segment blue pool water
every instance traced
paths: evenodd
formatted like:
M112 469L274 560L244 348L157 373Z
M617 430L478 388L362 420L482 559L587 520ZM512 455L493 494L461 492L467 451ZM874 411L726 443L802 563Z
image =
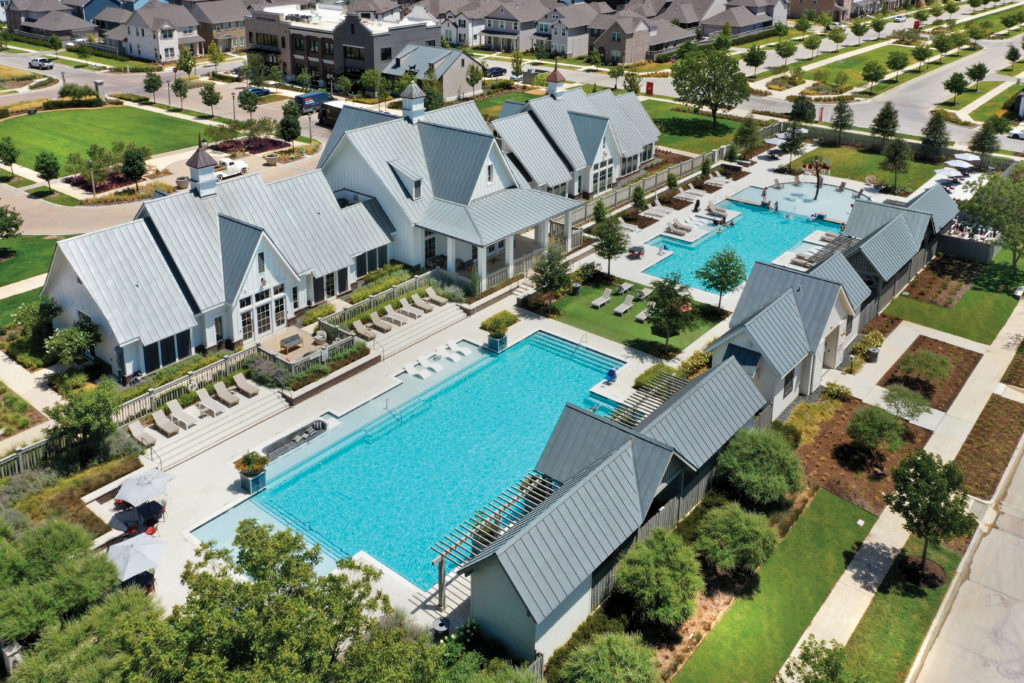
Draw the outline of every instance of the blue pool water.
M748 275L756 261L770 262L800 243L811 233L817 230L839 232L839 225L827 221L813 220L794 213L776 212L738 202L724 201L719 204L727 209L741 211L741 216L735 220L735 226L725 227L721 233L713 232L692 243L661 235L645 243L653 248L663 247L673 253L643 271L655 277L664 277L673 273L679 273L683 283L697 288L701 286L694 274L713 254L726 247L732 247L744 261Z
M283 472L270 468L269 488L193 531L199 539L229 544L239 520L249 517L298 529L336 559L364 550L423 589L437 581L429 546L534 467L566 401L607 414L616 406L589 392L619 361L544 333L536 333L498 356L482 355L445 381L407 400L396 409L345 434L326 433L324 444L309 444L318 449ZM334 562L325 562L321 567L327 572Z
M814 182L802 182L798 187L794 182L782 183L780 188L769 186L767 190L767 200L773 204L778 201L780 211L808 216L815 213L822 213L830 220L841 223L846 221L851 212L856 192L850 189L839 190L837 180L828 180L836 185L823 185L816 200ZM763 188L756 186L750 186L737 193L735 197L746 202L761 204ZM870 197L863 193L860 199L870 201Z

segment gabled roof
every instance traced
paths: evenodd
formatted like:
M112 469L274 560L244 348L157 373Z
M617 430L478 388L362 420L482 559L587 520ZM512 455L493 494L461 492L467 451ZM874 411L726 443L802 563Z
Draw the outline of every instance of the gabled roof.
M75 16L64 10L57 10L48 12L40 17L30 24L35 31L53 32L78 31L88 30L95 31L97 27L93 23Z
M810 271L812 275L842 284L845 293L850 303L854 308L858 308L870 295L870 289L842 253L835 253Z
M601 144L609 125L607 118L569 111L569 117L587 164L594 165L596 157L601 148Z
M939 184L935 184L908 202L908 207L914 210L929 214L933 217L933 227L936 232L940 231L956 218L960 210L955 200Z
M583 2L570 5L564 5L560 4L551 10L558 13L562 17L556 21L562 24L569 28L575 28L589 25L590 21L598 14L598 10L590 3Z
M198 23L216 24L237 21L241 21L250 13L240 0L209 0L194 5L191 10L192 15Z
M724 359L734 358L748 375L753 375L761 359L761 354L755 351L730 343L728 343L724 355Z
M506 10L507 15L520 22L527 22L534 21L541 18L547 14L548 8L544 5L536 0L513 0L498 3L497 7L501 7ZM497 10L491 12L492 15L497 15Z
M524 113L513 116L502 117L493 121L494 129L507 146L509 152L535 183L552 187L568 181L570 171L549 144L538 144L543 138L543 134L529 114Z
M340 110L335 124L318 162L318 168L322 167L342 138L348 131L400 118L395 114L357 107L343 105L338 107ZM327 106L335 106L328 103Z
M905 218L901 215L889 222L855 247L855 251L859 251L884 280L890 280L905 265L909 262L920 248L920 241L915 239L908 228Z
M571 166L573 170L582 168L588 165L585 157L580 147L568 113L568 109L564 103L549 97L539 97L526 103L526 109L531 112L541 128L545 130ZM538 144L543 143L539 139Z
M932 226L931 214L895 204L876 203L868 200L856 200L843 230L844 235L860 239L866 238L891 221L900 216L904 217L907 226L919 244Z
M633 12L624 10L620 10L613 14L600 14L594 17L590 25L591 28L602 30L609 30L614 26L618 26L626 36L632 36L637 30L644 31L648 29L645 17Z
M735 339L744 330L777 376L784 376L806 357L811 350L793 291L788 289L748 319L738 323L727 333L708 346L709 351Z
M116 6L109 6L100 11L94 18L94 21L99 22L113 23L120 25L127 21L132 15L133 11Z
M240 288L245 275L263 235L263 231L254 226L225 216L220 216L220 247L224 287L224 301L233 301Z
M34 12L61 11L66 11L66 6L58 0L12 0L9 7L16 10Z
M123 23L107 31L104 35L104 41L123 41L128 39L129 33L129 27Z
M771 21L771 17L764 15L757 15L751 12L747 7L737 6L727 8L721 12L705 18L704 23L714 26L723 26L727 21L732 26L734 30L738 27L747 27L765 23Z
M424 113L421 122L436 124L467 131L491 135L491 131L475 103L471 102L463 102L463 103L447 106Z
M492 136L422 122L419 125L424 154L430 161L428 168L430 172L433 193L434 197L462 204L468 204L494 141ZM457 172L461 167L466 172Z
M469 59L471 63L482 66L472 55L461 50L448 49L431 46L410 44L405 46L381 71L386 75L399 77L410 71L416 74L417 78L424 78L432 65L438 78L443 78L449 69L461 60Z
M348 7L349 13L371 12L378 15L383 14L398 9L399 5L393 0L352 0Z
M159 31L163 26L168 25L177 28L196 25L197 21L183 6L169 4L162 2L150 2L135 12L130 22L133 23L140 22L153 31Z
M217 163L215 159L203 148L200 145L185 163L188 168L200 169L204 168L215 167Z
M417 226L477 245L488 245L515 232L570 210L579 205L579 201L527 188L508 188L484 195L465 205L438 199L431 202L422 216L416 222Z

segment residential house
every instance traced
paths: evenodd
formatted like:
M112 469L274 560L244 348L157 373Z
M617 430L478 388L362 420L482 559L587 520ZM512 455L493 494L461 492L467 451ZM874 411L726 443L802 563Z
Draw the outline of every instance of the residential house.
M671 53L682 43L694 39L695 31L677 26L670 21L654 18L647 18L623 11L612 14L597 15L590 24L590 50L597 49L603 56L603 60L605 64L633 63L656 59L659 55Z
M131 17L133 10L127 9L117 6L111 6L105 8L94 16L92 20L99 28L101 35L105 36L107 32L120 26L126 23ZM125 37L127 37L127 31L125 31Z
M537 0L516 0L512 2L501 2L486 15L483 34L485 48L506 52L533 49L533 36L538 23L548 14L548 7Z
M62 39L78 38L97 33L97 26L74 14L75 7L63 3L58 0L11 0L6 9L8 26L13 33L38 38L47 38L54 35Z
M334 44L341 50L342 58L340 67L335 72L356 80L366 70L375 69L381 72L406 45L416 45L439 46L441 41L441 25L421 7L414 6L409 10L397 16L392 12L381 18L364 18L351 13L334 29Z
M538 22L534 35L533 46L535 50L539 43L544 43L551 54L570 57L585 57L589 52L589 25L599 12L590 4L584 2L570 5L557 4Z
M694 380L633 429L572 405L566 406L534 470L556 486L553 493L458 569L471 577L470 615L488 635L498 640L514 658L532 661L550 657L612 590L615 562L632 544L649 536L653 528L670 528L699 502L715 475L718 453L738 429L751 426L765 401L737 361L732 358Z
M413 82L402 94L402 116L342 106L318 164L339 199L375 198L394 227L392 258L417 266L438 267L478 281L482 290L513 276L515 267L525 268L549 243L567 244L572 234L572 213L580 202L531 189L504 153L474 103L468 102L425 112L423 91Z
M615 95L609 90L588 94L581 89L564 90L564 78L557 68L548 78L548 95L525 102L506 101L497 120L492 123L511 161L532 187L561 195L573 196L598 194L611 188L624 177L636 173L653 160L659 132L637 97L631 93Z
M249 344L286 326L303 309L348 290L367 270L387 262L389 245L387 218L373 201L340 208L322 173L314 171L267 184L256 174L219 183L215 181L215 160L201 147L188 159L192 189L145 201L132 222L72 238L58 243L42 293L58 302L64 310L54 325L65 328L85 316L100 326L101 340L94 353L110 365L119 378L152 371L204 349Z
M451 100L470 94L471 89L466 80L466 71L473 65L485 72L484 65L473 56L460 50L418 45L406 45L382 71L383 74L397 79L408 73L413 73L418 81L424 79L432 66L446 99ZM482 87L478 82L477 87Z
M484 42L484 33L487 15L496 9L499 0L428 0L421 5L441 23L443 37L450 45L481 46Z
M401 8L399 4L393 0L353 0L348 5L347 9L348 13L352 14L364 19L371 19L383 21L398 21L401 17Z
M202 55L206 52L204 39L197 33L197 21L183 6L166 4L162 2L149 2L134 13L124 25L127 29L127 35L121 46L123 53L129 56L155 61L168 62L177 60L181 48L188 46L194 55Z
M655 15L644 15L675 23L681 27L700 31L702 36L711 36L719 33L726 22L730 24L731 32L736 35L763 30L775 23L785 23L790 13L788 0L672 0ZM657 6L649 0L642 2L635 0L638 4L633 12L640 13L642 9L650 10ZM633 7L632 3L626 7Z
M241 0L212 0L207 2L191 3L187 7L197 22L197 32L203 39L207 46L215 42L224 53L245 50L246 42L244 22L249 11Z

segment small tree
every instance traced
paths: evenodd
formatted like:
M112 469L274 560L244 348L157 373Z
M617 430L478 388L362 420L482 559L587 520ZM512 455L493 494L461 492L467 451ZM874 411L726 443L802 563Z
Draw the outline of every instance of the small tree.
M901 384L892 384L887 387L886 395L884 401L890 412L905 420L911 421L930 410L930 402L925 396Z
M144 91L152 96L155 104L156 101L156 94L161 88L163 86L163 82L158 72L149 72L144 76L143 87Z
M780 22L772 25L772 33L777 37L781 38L787 36L789 32L789 28L785 22Z
M726 21L721 30L712 43L712 47L716 50L723 52L728 52L732 45L732 35L731 24Z
M387 96L388 91L386 78L377 69L368 69L361 74L360 79L360 86L365 94L369 96L379 103Z
M816 108L813 102L808 99L806 95L800 94L793 100L789 116L790 120L805 123L809 123L815 121Z
M351 79L345 76L339 76L334 83L334 91L343 97L348 97L352 90L353 85Z
M945 119L938 111L933 111L922 131L922 136L920 152L923 159L933 163L939 161L950 143L950 137Z
M719 294L718 307L721 311L722 300L724 293L732 292L746 280L746 269L743 260L735 250L730 247L725 247L712 255L707 262L696 270L694 275L708 290Z
M549 245L544 251L533 267L534 272L531 277L538 292L545 293L561 293L567 290L572 285L571 270L571 264L565 259L563 251L555 245Z
M666 177L666 184L669 189L677 189L678 185L678 177L675 173L669 172Z
M511 59L511 74L517 78L521 77L523 73L523 54L518 50L513 52Z
M840 26L836 26L828 31L827 35L828 39L834 43L836 47L836 52L838 52L840 44L845 40L847 34L845 29Z
M710 158L705 157L701 164L701 169L700 174L702 179L706 179L711 176L712 167Z
M909 147L903 138L896 136L885 143L882 152L884 158L880 166L884 170L893 172L894 176L894 180L893 185L894 189L898 189L898 174L907 172L909 162L911 158L911 152Z
M55 34L50 36L47 40L47 44L50 50L57 51L55 50L60 50L62 46L60 38Z
M899 115L897 110L891 101L886 101L874 118L870 127L870 132L880 139L883 149L887 141L897 135L899 127Z
M637 95L641 94L641 87L642 83L640 74L638 72L631 70L627 70L624 75L623 88L627 91Z
M775 505L783 501L788 493L797 493L803 486L803 474L801 462L794 452L792 442L778 431L769 429L756 429L738 431L725 447L719 458L718 471L743 498L757 506Z
M639 210L643 210L647 205L646 195L642 186L637 184L634 188L631 194L631 199L633 207Z
M610 681L628 681L632 683L659 683L661 678L658 672L654 650L645 644L639 636L620 633L601 633L569 653L561 669L561 679L578 683L606 683Z
M613 90L618 90L618 80L625 75L625 67L621 64L615 64L608 67L608 76L613 79Z
M214 73L216 73L219 66L226 58L224 53L216 41L212 41L208 44L207 51L207 58L214 67Z
M886 73L885 67L876 60L870 60L864 64L861 74L863 79L870 84L869 89L869 93L873 93L873 86L884 78Z
M608 211L602 199L598 199L595 204L593 210L593 218L595 225L604 221L608 216Z
M598 256L607 260L607 271L610 277L610 259L625 253L628 248L628 239L623 230L618 218L609 217L594 226L591 231L596 239L595 252Z
M785 39L779 41L774 48L779 57L784 58L784 68L788 63L788 59L792 57L797 51L797 45L791 40ZM807 40L805 37L805 46Z
M947 541L972 532L976 521L968 511L969 496L963 486L963 476L955 462L944 463L939 456L919 450L905 458L892 472L894 492L885 495L886 504L904 519L904 526L907 531L920 537L924 540L921 562L921 572L925 570L929 544Z
M851 25L850 30L851 33L858 38L858 46L862 43L863 36L867 33L870 28L868 22L861 20L857 20Z
M204 105L210 107L211 111L211 119L214 115L214 106L218 104L221 100L222 96L217 90L213 83L206 83L201 87L199 92L200 98Z
M905 430L903 425L895 416L876 406L867 406L857 411L851 419L847 427L847 434L857 446L869 452L873 460L877 458L879 450L884 447L894 451L902 447Z
M805 138L797 122L791 121L786 128L783 142L779 147L781 152L790 156L789 167L792 168L793 157L803 151L804 143Z
M967 224L980 228L992 229L998 232L998 244L1010 252L1014 274L1018 273L1018 261L1024 253L1024 177L1004 177L999 174L989 174L984 183L974 183L974 193L971 199L961 205Z
M692 303L689 299L688 288L680 284L680 277L676 272L655 281L651 287L653 291L647 298L649 304L648 323L651 327L652 333L665 339L665 351L671 350L670 339L685 329L693 326L695 322Z
M140 180L144 177L147 170L146 161L146 150L133 144L125 148L121 161L121 175L127 180L135 183L136 192L138 192L138 185Z
M1021 51L1014 45L1010 45L1007 49L1005 54L1005 58L1010 62L1010 70L1014 67L1015 63L1021 59Z
M805 35L812 25L811 20L806 15L802 15L794 21L794 27L798 30Z
M736 130L733 137L733 141L740 150L742 154L749 155L758 149L763 143L760 125L749 115L743 119L740 125Z
M47 182L48 189L52 189L51 182L54 179L60 177L60 163L57 157L54 153L47 151L43 151L38 154L35 161L35 170L41 179Z
M296 80L299 85L304 91L308 91L311 87L313 78L312 75L307 67L303 67L302 69L296 77Z
M85 359L85 355L95 344L95 336L84 327L76 325L58 330L45 340L44 348L48 356L55 358L58 362L65 366L70 367L77 364Z
M191 49L187 46L182 46L179 51L179 56L176 65L178 71L183 72L190 77L193 69L195 68L196 60Z
M12 207L5 205L0 205L0 239L6 239L18 235L23 224L23 219L20 213Z
M183 100L188 94L189 87L188 86L188 81L182 78L177 78L172 82L171 89L174 95L179 98L179 109L183 109Z
M926 60L931 56L932 50L926 43L920 43L915 45L911 52L912 56L918 63L918 70L919 72L923 71L926 65Z
M981 81L983 81L988 74L988 66L982 62L978 62L967 68L966 73L967 78L975 83L975 90L978 90Z
M301 134L301 124L298 117L286 115L278 122L277 134L280 138L286 142L290 142L294 149L294 140L298 138Z
M480 83L483 78L483 72L481 68L474 64L472 64L467 69L465 78L466 82L471 87L473 96L475 99L475 87Z
M956 97L966 91L968 87L968 81L964 74L955 71L947 80L943 82L943 87L953 95L952 102L954 105L956 102Z
M731 573L737 570L752 573L768 559L779 540L779 533L770 526L768 519L765 515L745 511L737 502L730 503L711 509L700 522L694 547L707 566L715 567L719 572Z
M749 48L743 56L743 61L748 66L753 67L754 71L753 76L756 77L757 69L765 63L767 56L766 51L761 47L755 44ZM776 24L777 27L783 24Z
M854 115L848 98L841 98L834 107L830 121L831 128L836 132L837 138L837 143L841 145L843 140L843 133L853 127L854 123Z
M65 452L72 457L77 457L77 466L84 467L93 459L103 454L102 441L118 428L112 417L113 412L121 403L121 397L113 381L109 379L103 379L93 388L72 393L63 401L43 410L53 423L47 430L47 436L59 443L62 438L65 444Z
M898 82L901 71L909 64L910 56L906 50L897 50L890 52L886 59L886 64L888 68L896 72L896 81Z
M941 63L941 56L943 55L954 47L953 42L949 35L944 33L933 34L932 41L932 45L940 56L938 61Z
M990 156L999 151L999 143L995 127L987 121L972 135L968 146L971 151L983 157L983 161L987 164Z
M629 597L637 622L667 629L676 629L694 613L696 594L705 588L699 564L693 551L683 540L681 536L669 530L656 527L648 539L635 545L621 559L615 569L615 589Z
M10 169L13 176L14 172L13 165L16 162L20 154L20 150L16 146L14 142L10 136L6 136L0 139L0 163L7 165Z
M876 34L876 40L881 39L881 34L885 27L886 27L886 23L885 19L879 16L871 18L871 28Z
M244 90L239 93L237 100L238 104L241 109L249 114L250 121L259 104L259 98L255 93L249 90Z
M787 681L800 681L804 683L866 683L866 678L861 675L852 673L847 670L847 652L845 646L834 640L828 642L816 639L811 633L801 644L798 654L787 661L782 671L784 675L777 676L773 683L783 683Z
M815 56L817 51L820 47L822 42L822 36L815 34L811 34L804 38L803 45L812 52L812 58Z

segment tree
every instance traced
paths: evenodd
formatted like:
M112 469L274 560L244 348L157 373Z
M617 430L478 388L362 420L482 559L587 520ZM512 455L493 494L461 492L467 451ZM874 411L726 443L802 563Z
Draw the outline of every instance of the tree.
M16 161L21 153L10 136L6 136L0 139L0 163L8 165L11 170L12 176L14 173L13 165Z
M952 15L956 12L959 7L958 3L951 0L946 0L943 5L944 9L947 14Z
M789 117L791 121L807 123L815 121L816 108L806 95L800 94L793 100Z
M932 45L939 54L940 56L939 61L941 64L941 56L953 48L954 44L949 34L939 33L932 36Z
M171 89L175 96L179 98L179 109L183 109L183 100L188 94L189 89L188 85L188 81L182 78L176 78L171 85Z
M631 70L625 71L623 86L626 91L631 92L636 95L639 95L641 91L641 87L642 83L640 74L638 72Z
M179 51L179 56L176 63L178 71L183 72L190 77L193 69L195 68L196 60L191 49L187 46L182 46Z
M60 50L62 46L60 38L55 34L50 36L47 40L47 44L50 50L57 51L55 50Z
M465 78L466 82L472 89L473 98L475 98L475 88L481 81L484 75L482 70L479 66L472 64L467 69Z
M763 65L767 57L766 51L761 47L755 44L749 48L743 56L743 62L754 69L754 76L756 77L757 68ZM782 24L776 24L776 26L780 26Z
M749 96L750 90L745 77L735 60L726 53L712 48L704 47L692 51L682 60L677 60L672 67L672 76L673 86L680 100L702 107L710 109L712 116L712 129L717 129L717 114L719 110L729 110L746 100Z
M803 150L805 140L804 133L802 133L797 121L789 121L783 135L785 141L779 146L779 150L784 154L788 154L790 158L789 165L791 168L794 156L800 154Z
M836 26L828 31L826 35L836 46L836 53L839 49L839 45L846 39L846 30L840 26Z
M943 87L953 95L952 102L954 105L956 101L956 97L966 91L968 87L968 81L964 74L955 71L947 80L943 82Z
M210 107L211 111L211 119L214 115L214 106L220 102L222 97L221 93L217 91L213 83L206 83L201 87L199 92L200 98L204 105Z
M277 132L278 136L283 140L290 143L294 149L294 140L298 138L301 134L301 124L298 117L286 114L278 123Z
M425 94L424 103L425 110L432 111L444 107L446 102L441 85L437 80L429 81L424 79L423 89Z
M980 25L974 24L970 24L966 26L966 33L970 40L976 43L987 35L988 31Z
M637 184L634 188L631 194L631 199L633 207L639 210L643 210L647 205L646 195L642 186Z
M919 43L912 49L911 54L916 61L918 61L919 72L923 71L923 70L926 65L926 61L930 56L933 50L925 43Z
M991 155L999 151L999 143L995 127L987 121L972 135L968 146L971 151L981 156L986 164L986 166Z
M533 80L532 85L536 88L542 89L546 87L548 78L548 74L544 73L536 73ZM592 86L591 93L596 92L597 85L595 82Z
M23 224L23 219L20 213L15 209L6 205L0 205L0 239L6 239L18 235Z
M259 99L257 95L249 90L244 90L239 93L237 100L238 104L241 109L249 114L250 121L259 104Z
M921 561L921 573L925 571L929 543L938 543L969 534L974 528L976 521L968 511L969 497L963 486L963 476L955 462L943 463L940 457L919 449L905 458L892 472L894 492L885 496L886 504L904 519L904 528L923 539L924 544Z
M603 633L596 636L571 652L566 658L561 670L561 679L578 683L606 683L610 681L618 681L634 683L658 683L661 679L658 672L654 650L645 644L639 636L620 633Z
M375 100L379 103L386 96L387 88L387 81L380 71L373 69L368 69L361 74L359 82L360 86L364 93Z
M888 68L896 72L896 81L898 82L900 72L909 64L910 56L906 50L895 50L890 52L886 59L886 64Z
M30 334L33 343L40 344L53 332L52 323L62 312L62 308L47 296L36 300L22 304L11 315L11 322L25 333ZM5 238L13 235L4 235L0 231L0 238ZM0 207L1 212L7 207Z
M881 139L883 150L886 142L891 138L897 135L899 127L899 115L897 110L891 101L886 101L874 118L870 127L870 132L877 137Z
M304 91L308 91L311 87L313 78L312 75L307 67L303 67L302 69L296 77L296 80L300 86Z
M334 91L343 97L348 97L352 90L353 85L351 79L342 75L337 78L334 83Z
M294 680L298 677L307 681L340 680L344 665L340 656L342 643L360 641L380 617L393 612L387 597L373 587L381 572L347 558L336 563L341 572L321 576L315 569L324 556L319 546L309 547L300 533L287 529L280 532L249 518L239 523L233 548L219 548L206 544L195 551L198 559L188 562L181 578L189 594L168 619L149 622L136 632L128 664L131 680Z
M880 166L884 170L894 172L894 178L893 187L898 189L898 174L907 172L908 168L908 164L911 158L911 152L909 147L904 139L897 135L886 142L883 148L882 153L884 158Z
M211 41L207 48L207 58L214 66L214 73L216 73L219 65L225 61L226 57L219 45L216 41Z
M785 22L775 23L772 27L772 31L775 36L781 38L786 37L789 32L789 28Z
M834 107L830 121L830 125L837 135L837 141L841 146L843 139L843 133L853 127L854 123L854 115L848 98L841 98Z
M784 59L784 68L788 63L788 59L796 53L797 47L795 43L791 40L785 39L787 40L781 40L776 44L774 49L778 55Z
M730 22L724 22L722 29L715 38L712 44L713 49L727 53L732 45L732 32Z
M680 535L664 528L655 528L648 539L636 544L624 555L615 568L615 589L629 598L637 622L674 631L694 613L696 594L705 588L697 557Z
M845 646L834 640L828 641L818 640L811 633L801 644L799 654L787 661L780 676L775 679L775 683L786 681L800 681L804 683L867 683L867 678L861 674L855 674L847 671L847 652Z
M812 23L806 15L802 15L795 20L794 24L795 28L805 35L812 25Z
M779 533L770 525L766 515L745 511L736 501L711 509L700 522L694 547L707 566L715 567L719 572L730 573L738 570L752 573L768 559L779 540Z
M1021 59L1021 51L1014 45L1010 45L1007 49L1005 54L1005 58L1010 62L1010 68L1012 69L1016 62Z
M534 265L534 273L531 277L538 292L545 293L560 293L568 290L572 283L570 271L572 266L564 257L564 253L556 245L549 245Z
M921 415L930 411L930 402L925 396L899 383L888 385L884 400L888 410L901 418L908 421L914 420Z
M875 60L870 60L863 65L861 73L862 78L870 84L869 93L873 93L873 85L879 82L885 77L886 71L884 66Z
M876 34L876 40L881 38L881 34L885 27L887 23L883 17L877 16L872 18L870 24L872 29Z
M155 94L160 90L163 85L163 82L158 72L149 72L144 76L143 87L144 91L152 96L155 104Z
M858 20L853 22L850 28L851 33L858 38L858 45L862 44L863 36L867 33L870 28L869 23L863 20Z
M972 182L973 196L961 205L965 223L977 228L992 229L998 233L997 243L1011 252L1011 260L1015 274L1018 270L1018 261L1024 253L1024 176L1006 177L999 174L990 174L985 178L986 182Z
M35 171L40 178L47 182L48 188L52 189L51 182L54 179L60 177L60 163L57 157L54 153L47 151L43 151L38 154L35 161Z
M602 199L598 199L593 208L593 218L595 225L604 221L608 216L608 211Z
M719 458L719 472L744 499L757 506L775 505L783 501L788 493L796 493L803 488L803 474L801 462L794 452L792 442L778 431L769 429L754 429L738 431L724 448Z
M719 294L718 308L722 309L722 298L725 293L731 292L741 285L746 279L746 269L743 260L735 250L730 247L726 247L713 254L705 264L700 267L694 272L695 276L708 290Z
M146 154L145 150L132 144L125 149L122 156L121 165L121 175L127 180L135 183L136 192L138 192L138 183L145 175L147 170L146 161Z
M812 58L815 56L816 52L820 47L822 42L822 36L817 34L812 34L805 37L803 43L806 48L810 50L812 54Z
M710 157L704 157L701 164L700 174L702 179L706 179L710 177L712 169L712 163Z
M853 416L847 426L847 434L857 446L869 452L874 460L877 456L879 451L883 446L894 452L902 447L905 429L903 424L895 416L884 410L875 406L867 406L858 410Z
M512 53L511 60L511 75L517 78L521 77L523 73L523 55L518 49Z
M920 152L924 160L935 163L941 159L945 150L950 145L950 137L946 122L941 113L933 110L928 121L922 131L922 136Z
M595 244L595 252L598 256L607 260L607 271L610 277L610 263L611 259L626 252L628 248L628 238L623 231L618 218L614 217L609 217L594 226L591 231L597 240Z
M262 56L256 53L249 52L247 55L247 62L244 70L244 74L252 87L261 87L266 83L267 75L267 68Z
M733 137L733 142L740 150L742 154L749 155L759 148L763 143L760 126L750 114L742 120L740 125L736 130Z
M966 77L975 83L975 89L978 89L981 81L984 80L987 75L989 70L987 65L982 62L978 62L970 66L966 71Z
M79 466L84 467L96 456L103 453L102 441L116 430L117 426L111 417L114 411L121 403L121 398L114 382L108 378L101 380L94 388L75 392L63 401L43 410L53 423L47 430L47 436L59 443L62 438L65 444L65 451L69 457L77 457Z
M618 90L618 79L623 77L625 73L625 67L621 64L614 64L608 68L608 73L609 77L613 78L613 90Z
M681 284L678 273L672 273L654 282L652 286L653 291L647 298L649 304L648 323L651 327L652 333L665 339L665 351L671 350L670 339L685 329L693 326L695 322L692 303L690 300L688 288Z

